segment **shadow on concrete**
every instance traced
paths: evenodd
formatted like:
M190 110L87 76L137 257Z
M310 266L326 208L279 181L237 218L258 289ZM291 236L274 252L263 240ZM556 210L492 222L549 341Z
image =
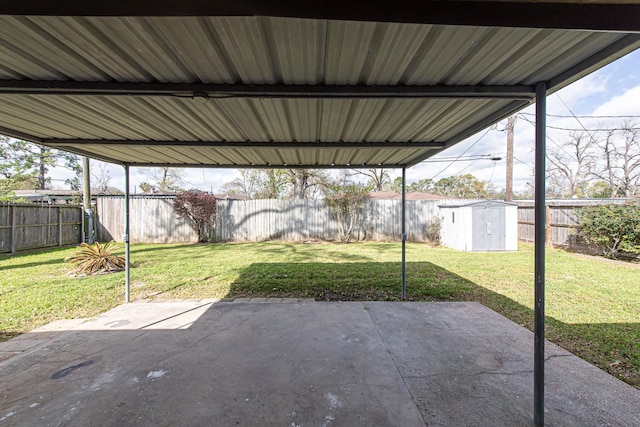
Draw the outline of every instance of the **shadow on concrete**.
M473 425L530 426L532 409L532 333L478 303L464 302L317 302L307 299L236 300L232 302L195 301L168 303L132 303L89 320L58 322L1 344L0 381L3 385L0 415L2 425L76 426L179 425L376 426L468 426ZM547 349L547 383L546 416L548 425L568 426L635 425L639 423L640 392L550 343Z
M400 298L400 264L396 262L356 262L334 263L294 262L289 263L255 263L244 269L233 284L225 302L200 301L126 304L90 320L58 322L0 344L0 381L4 389L0 406L1 425L114 425L173 425L394 426L467 426L471 425L532 426L533 378L533 333L497 313L532 320L532 310L429 262L407 263L408 298L417 302L389 302ZM546 424L562 426L640 425L640 392L555 345L547 343ZM548 318L549 325L567 336L591 338L607 334L623 349L628 341L632 352L639 324L569 325Z
M397 262L292 263L255 263L245 268L231 286L228 298L279 298L289 296L301 298L313 298L318 301L401 301L401 264ZM570 351L576 353L598 365L607 367L606 371L626 381L636 384L640 383L640 323L613 323L571 324L546 316L548 339ZM479 302L500 314L533 331L534 311L501 294L492 291L429 262L407 262L407 301L460 301Z

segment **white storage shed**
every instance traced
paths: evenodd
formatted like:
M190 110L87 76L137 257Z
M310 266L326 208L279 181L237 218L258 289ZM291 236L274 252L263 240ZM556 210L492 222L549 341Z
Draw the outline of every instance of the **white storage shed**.
M439 205L440 213L442 217L441 242L444 246L463 251L518 251L517 205L501 201L489 200L456 205Z

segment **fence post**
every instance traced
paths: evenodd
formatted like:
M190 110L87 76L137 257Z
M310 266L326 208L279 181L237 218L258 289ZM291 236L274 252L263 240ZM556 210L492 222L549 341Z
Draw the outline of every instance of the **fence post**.
M63 239L62 234L63 227L62 226L62 216L63 218L62 212L62 208L58 206L58 246L62 246Z
M551 206L547 205L546 208L546 230L545 235L546 233L545 245L550 246L551 246L553 242L552 239L552 234L551 213Z
M10 230L10 239L11 245L10 243L11 254L15 254L16 250L16 220L15 205L10 206L11 213L11 217L10 215L11 220L10 225L11 229Z

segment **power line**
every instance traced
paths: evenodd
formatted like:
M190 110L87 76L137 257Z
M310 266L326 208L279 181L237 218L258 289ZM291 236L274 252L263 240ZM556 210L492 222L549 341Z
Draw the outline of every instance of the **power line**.
M634 118L640 118L640 115L567 115L547 114L547 117L562 118L574 118L576 117L582 119L603 119ZM521 112L518 115L535 116L535 113Z
M515 156L513 158L517 161L524 165L529 167L533 167L534 166L521 160Z
M476 162L482 159L479 159L477 160L472 163L468 165L464 168L458 172L459 175L463 173L466 170L472 166L476 163L478 163Z
M593 136L580 120L579 118L575 116L574 112L571 109L563 100L557 92L556 96L562 103L567 109L570 113L580 125L589 136L590 137L592 142L596 141L595 140Z
M551 142L558 148L564 152L565 154L571 158L572 156L564 147L559 144L552 138L547 134L546 139ZM533 122L527 118L523 117L524 120L535 128L536 126L535 122Z
M434 176L431 178L434 179L444 172L451 166L459 159L463 157L464 155L487 135L491 129L492 128L488 128L478 139L461 154L448 165ZM475 162L470 165L470 166L474 164Z
M606 132L615 131L636 130L640 130L640 127L620 127L598 128L586 128L579 120L577 121L583 126L579 128L575 128L556 126L547 124L546 127L550 129L565 131L586 131L587 133L594 132ZM529 123L534 124L528 117L520 117L525 121ZM565 118L572 118L574 117L568 116L562 116ZM581 116L575 116L578 118Z
M422 162L423 163L434 163L451 162L472 161L484 159L489 159L493 160L495 157L490 154L485 155L476 155L466 156L459 158L451 157L443 158L439 158L429 159Z
M494 161L494 163L490 177L489 182L490 183L492 183L492 181L495 170L497 163L497 161Z
M584 128L571 128L548 125L546 127L550 129L566 131L585 131L590 134L590 132L606 132L615 131L636 130L640 130L640 127L626 127L622 128L618 127L604 128L591 128L587 129L583 127Z

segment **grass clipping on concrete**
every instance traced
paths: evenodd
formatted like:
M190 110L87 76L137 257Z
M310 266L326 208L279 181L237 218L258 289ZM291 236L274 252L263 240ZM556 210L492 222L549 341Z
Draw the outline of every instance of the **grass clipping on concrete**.
M375 300L390 301L400 300L400 243L300 244L272 243L177 245L132 245L131 293L133 299L268 297L303 297L326 301ZM546 308L547 338L634 386L640 388L640 272L637 266L569 253L548 247L546 265ZM532 330L534 293L533 250L532 245L522 245L517 253L469 253L421 244L411 244L407 244L407 298L412 301L478 301L527 328ZM124 302L124 272L73 279L67 276L68 265L62 261L76 250L71 248L0 257L0 339L4 340L57 319L92 317Z

